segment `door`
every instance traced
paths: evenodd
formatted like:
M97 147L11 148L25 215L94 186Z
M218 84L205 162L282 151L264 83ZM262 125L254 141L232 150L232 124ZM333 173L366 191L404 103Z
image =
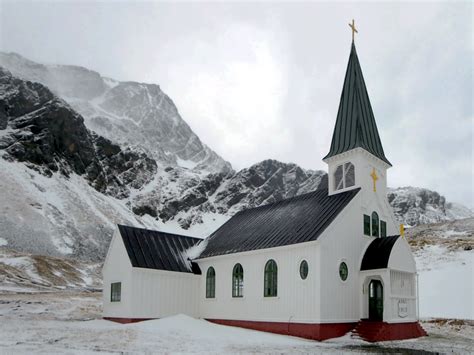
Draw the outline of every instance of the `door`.
M369 320L379 321L383 321L383 287L381 281L377 280L371 280L369 287Z

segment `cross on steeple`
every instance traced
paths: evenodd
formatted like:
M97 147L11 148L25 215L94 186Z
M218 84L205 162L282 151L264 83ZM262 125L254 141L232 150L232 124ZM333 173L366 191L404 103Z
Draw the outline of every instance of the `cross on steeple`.
M354 19L352 19L352 23L353 24L349 23L349 27L351 27L352 31L352 40L354 43L354 34L359 32L357 30L355 27L355 23Z

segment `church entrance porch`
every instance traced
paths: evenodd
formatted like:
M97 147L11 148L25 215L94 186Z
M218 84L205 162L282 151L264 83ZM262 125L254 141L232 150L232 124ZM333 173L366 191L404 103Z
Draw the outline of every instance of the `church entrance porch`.
M369 342L374 342L407 339L421 337L427 334L416 320L416 297L411 293L415 291L414 282L414 274L387 269L364 270L360 272L361 306L360 320L352 332L352 337L360 338Z
M371 280L369 284L369 290L368 294L369 300L368 299L369 305L369 315L368 319L371 321L383 321L383 308L384 304L383 291L383 286L380 280Z

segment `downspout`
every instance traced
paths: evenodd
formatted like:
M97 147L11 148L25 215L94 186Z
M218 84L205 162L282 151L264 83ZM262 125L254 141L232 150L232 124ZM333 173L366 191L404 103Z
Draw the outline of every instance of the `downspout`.
M290 335L290 326L291 320L294 316L293 315L289 317L287 330L287 334Z
M419 275L420 274L416 273L416 316L418 322L419 320Z

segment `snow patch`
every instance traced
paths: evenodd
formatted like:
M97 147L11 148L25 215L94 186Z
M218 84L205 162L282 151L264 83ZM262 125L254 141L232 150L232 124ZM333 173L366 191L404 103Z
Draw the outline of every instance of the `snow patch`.
M0 237L0 247L3 246L4 246L8 245L8 241L5 239Z
M469 319L474 320L474 306L473 297L474 293L473 282L473 268L474 252L470 251L459 251L455 256L455 260L451 261L446 261L442 264L439 263L432 268L419 271L419 294L420 318L431 318L435 317L448 318Z
M193 169L198 165L198 163L188 160L184 160L177 157L177 162L178 166L188 169L192 170Z
M186 259L193 260L199 257L205 249L208 243L208 239L204 239L185 251L185 253Z
M105 77L102 77L102 78L104 82L109 88L109 89L113 88L121 83L113 79Z

